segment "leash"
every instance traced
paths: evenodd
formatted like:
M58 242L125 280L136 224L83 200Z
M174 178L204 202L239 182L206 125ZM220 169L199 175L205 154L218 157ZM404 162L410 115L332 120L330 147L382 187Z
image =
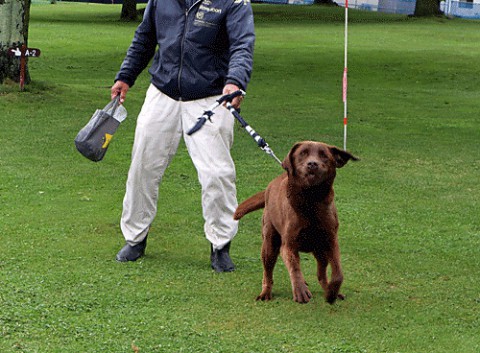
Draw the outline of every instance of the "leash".
M279 158L275 155L273 151L265 140L246 122L236 109L232 106L230 102L227 102L226 105L227 108L237 120L241 125L249 134L254 140L261 149L270 156L283 168L282 163Z
M213 110L225 102L226 102L226 107L237 120L241 125L249 134L263 151L270 156L283 168L282 163L279 158L275 155L273 151L265 140L249 125L236 109L232 106L231 101L235 98L239 96L244 96L247 94L243 90L239 90L232 93L223 96L218 99L209 109L204 111L203 115L199 117L197 122L187 133L189 136L201 129L208 119L211 123L211 118L214 114Z

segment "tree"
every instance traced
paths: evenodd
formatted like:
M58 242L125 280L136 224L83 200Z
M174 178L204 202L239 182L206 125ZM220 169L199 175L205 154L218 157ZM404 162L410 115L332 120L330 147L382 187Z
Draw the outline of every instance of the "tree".
M417 0L416 3L415 9L414 16L437 16L443 14L440 10L440 1L438 0Z
M136 21L137 19L137 8L136 10L137 4L137 0L123 0L123 2L121 14L121 20L126 21Z
M28 29L30 13L30 8L31 0L0 0L0 84L4 82L7 78L19 83L20 78L19 59L8 55L8 49L14 47L20 47L27 44L28 40ZM25 80L26 83L30 82L30 77L28 72L28 68L26 65Z

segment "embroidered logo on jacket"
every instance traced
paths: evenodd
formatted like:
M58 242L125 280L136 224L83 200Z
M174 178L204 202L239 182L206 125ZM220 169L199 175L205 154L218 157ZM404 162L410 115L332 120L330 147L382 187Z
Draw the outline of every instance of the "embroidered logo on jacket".
M218 13L218 14L222 13L222 9L211 7L206 6L205 3L201 5L200 4L199 10L201 10L207 12L211 12Z

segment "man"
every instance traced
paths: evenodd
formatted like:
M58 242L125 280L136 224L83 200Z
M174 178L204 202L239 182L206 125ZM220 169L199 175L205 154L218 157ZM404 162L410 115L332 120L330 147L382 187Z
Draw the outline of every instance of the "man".
M202 190L202 202L205 235L211 244L211 267L218 272L229 272L235 269L229 254L230 245L239 225L232 218L237 205L235 182L235 168L230 152L233 141L233 118L224 106L217 108L212 123L208 122L202 129L190 136L185 133L197 122L197 118L222 95L246 88L251 76L253 58L254 34L253 14L249 0L149 0L142 22L137 29L111 90L112 98L119 95L122 103L125 99L126 93L153 57L150 69L151 83L137 121L131 164L128 176L121 220L121 227L126 243L115 258L121 262L134 261L144 255L150 226L157 212L158 188L165 171L176 151L180 140L183 135L189 154L197 170ZM237 98L231 103L237 109L240 105L241 98Z

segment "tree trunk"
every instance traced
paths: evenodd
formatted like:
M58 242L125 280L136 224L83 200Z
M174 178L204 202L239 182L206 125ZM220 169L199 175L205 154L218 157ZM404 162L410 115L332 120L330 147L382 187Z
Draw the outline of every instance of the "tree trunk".
M136 11L137 4L137 0L123 0L123 2L121 14L121 20L126 21L136 21L137 19L137 9Z
M20 82L20 60L18 57L10 56L8 52L9 48L16 47L20 47L24 44L27 45L28 41L28 29L30 13L30 0L0 0L0 84L6 80L10 79L16 82ZM25 83L30 83L30 76L28 71L28 67L26 64L25 73Z
M439 0L417 0L415 9L414 16L437 16L443 14L440 10L440 4Z
M314 0L314 4L317 5L325 5L336 6L340 6L333 0Z

